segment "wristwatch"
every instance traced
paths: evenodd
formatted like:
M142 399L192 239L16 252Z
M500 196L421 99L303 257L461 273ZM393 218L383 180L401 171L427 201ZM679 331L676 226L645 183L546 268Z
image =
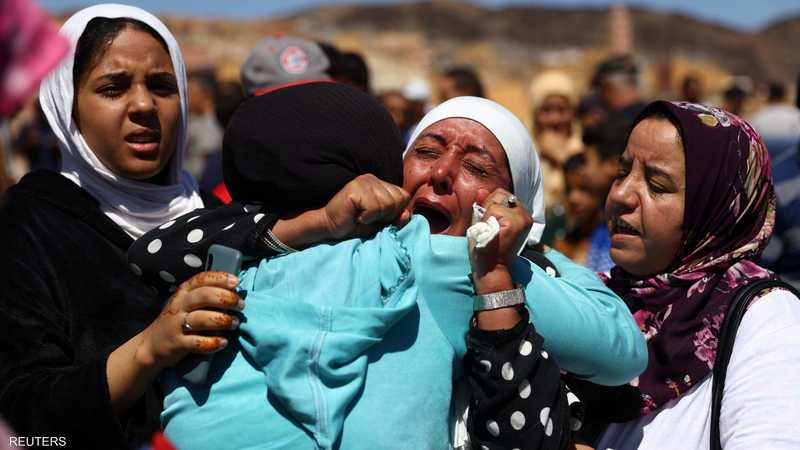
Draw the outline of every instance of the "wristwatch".
M473 311L484 311L520 305L524 304L526 299L524 289L517 287L519 288L480 295L475 295L473 303Z

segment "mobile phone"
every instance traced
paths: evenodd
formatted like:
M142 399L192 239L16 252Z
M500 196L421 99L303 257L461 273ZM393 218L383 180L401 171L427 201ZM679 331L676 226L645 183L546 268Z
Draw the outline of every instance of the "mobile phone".
M235 249L226 246L214 244L210 246L207 255L205 269L207 271L220 271L229 273L238 276L241 268L242 260L242 253ZM178 374L185 380L194 384L203 384L206 380L211 364L212 355L189 355L180 362L177 367Z

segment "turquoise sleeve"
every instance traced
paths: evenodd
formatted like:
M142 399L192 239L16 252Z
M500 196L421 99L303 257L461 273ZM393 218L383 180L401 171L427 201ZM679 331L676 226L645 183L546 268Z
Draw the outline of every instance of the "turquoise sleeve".
M598 384L612 386L625 384L640 374L647 367L648 353L643 336L624 302L601 281L594 272L574 262L555 250L551 250L545 254L562 275L554 278L534 264L520 257L512 269L512 275L516 282L526 285L527 304L534 324L539 334L545 337L545 347L552 353L558 355L558 362L561 367L577 376Z

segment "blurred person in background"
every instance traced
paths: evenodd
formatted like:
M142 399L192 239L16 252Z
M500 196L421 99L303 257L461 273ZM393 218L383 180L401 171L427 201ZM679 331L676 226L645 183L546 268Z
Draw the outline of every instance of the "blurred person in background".
M371 93L369 70L368 65L362 55L356 52L342 52L337 47L330 43L318 43L324 52L330 62L330 66L327 71L328 75L334 80L338 82L348 84L356 87L366 93Z
M777 204L774 233L761 258L764 266L776 272L785 281L800 289L800 143L800 131L796 122L797 108L785 102L785 93L776 85L770 89L771 103L753 118L754 125L758 131L764 130L766 143L771 159ZM765 120L772 116L776 119L771 124Z
M730 112L736 115L741 115L744 109L745 102L748 96L747 92L737 84L731 84L723 93L723 100L722 109Z
M576 262L584 265L596 272L606 272L614 265L609 256L610 241L601 206L603 199L587 184L586 163L586 158L584 154L576 154L568 159L563 166L565 184L568 226L565 236L555 242L554 248Z
M633 121L644 108L646 104L642 100L639 85L639 69L630 56L619 56L607 59L598 65L597 74L600 97L608 110L608 114L604 122L608 123L611 127L623 129L627 132L632 125Z
M241 83L234 81L223 81L218 84L215 101L215 115L218 122L224 132L233 113L245 98ZM207 192L213 192L223 182L222 163L222 151L216 151L207 156L204 172L198 181L201 190Z
M394 90L386 91L379 95L378 97L381 103L387 110L400 131L401 136L405 136L409 131L409 128L413 125L411 121L411 112L410 105L407 99L403 96L401 92Z
M60 156L56 138L46 121L41 110L37 97L31 97L9 123L9 128L11 147L11 164L9 172L14 183L27 173L34 170L57 170L60 166Z
M696 103L701 102L704 94L703 91L703 85L702 80L699 74L689 74L682 80L680 91L680 100Z
M221 152L222 144L223 129L217 120L216 112L217 82L213 68L189 72L187 84L188 105L187 144L184 169L188 172L197 180L201 178L205 170L208 158L213 154Z
M605 104L600 94L600 81L599 64L595 69L593 74L589 82L589 91L582 96L578 103L576 111L576 116L582 128L586 129L594 126L604 121L608 113L608 108Z
M561 167L567 159L583 150L580 129L575 118L575 112L578 100L577 92L572 81L566 74L556 71L548 71L536 77L532 82L530 88L531 107L533 122L533 137L541 158L541 168L544 180L546 213L548 226L542 241L550 245L557 238L563 238L566 226L565 216L564 177Z
M423 78L413 78L403 86L401 92L404 98L408 101L409 107L409 121L411 125L408 127L406 133L402 135L403 143L407 144L410 137L419 122L431 107L431 88L429 82Z
M482 83L476 71L472 68L461 66L457 66L448 69L444 71L438 81L437 86L439 101L443 102L455 97L464 96L485 97L485 91Z
M584 153L586 160L586 180L588 187L602 199L606 198L611 185L619 170L619 158L625 148L629 125L623 122L605 122L597 126L583 130Z
M800 109L789 102L785 87L781 82L774 81L769 83L767 104L752 116L751 123L763 138L768 150L773 157L782 152L789 147L796 147L800 138Z
M225 80L218 83L217 95L215 103L216 107L215 111L217 119L223 130L226 129L229 122L233 114L240 104L244 101L245 97L243 88L240 82L232 80Z
M334 79L343 83L352 85L369 94L371 92L369 68L365 59L362 55L356 52L344 52L338 65L339 69L336 72Z
M797 145L787 147L771 156L776 197L776 209L775 226L772 238L763 253L761 263L767 268L774 271L785 281L793 285L796 289L800 289L800 152Z
M331 63L322 44L292 36L281 35L265 38L257 42L241 67L241 82L246 95L252 96L284 84L303 81L318 80L330 80L329 70Z
M581 127L585 129L595 126L604 121L607 115L607 109L599 95L594 93L581 97L576 110L576 117Z
M69 46L67 40L57 34L48 18L37 6L34 2L27 0L7 0L0 3L0 196L16 179L10 173L11 152L15 145L12 140L13 135L9 121L21 108L26 107L28 117L32 119L35 115L32 96L38 87L40 81L59 61L68 52Z
M645 106L639 91L638 68L630 56L617 56L605 60L598 65L593 83L598 86L599 96L607 110L607 116L594 126L584 128L584 137L587 168L586 172L589 186L604 200L618 171L618 159L624 150L627 137L635 119Z

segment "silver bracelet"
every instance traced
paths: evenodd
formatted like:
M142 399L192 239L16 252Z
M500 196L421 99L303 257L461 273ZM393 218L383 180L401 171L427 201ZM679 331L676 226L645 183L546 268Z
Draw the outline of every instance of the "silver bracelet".
M475 295L473 303L473 311L485 311L525 304L526 299L524 289L520 288L514 288L516 289L502 291L480 295Z
M298 251L281 242L273 233L271 229L267 228L261 236L261 240L264 245L268 248L274 252L279 254L292 253Z

